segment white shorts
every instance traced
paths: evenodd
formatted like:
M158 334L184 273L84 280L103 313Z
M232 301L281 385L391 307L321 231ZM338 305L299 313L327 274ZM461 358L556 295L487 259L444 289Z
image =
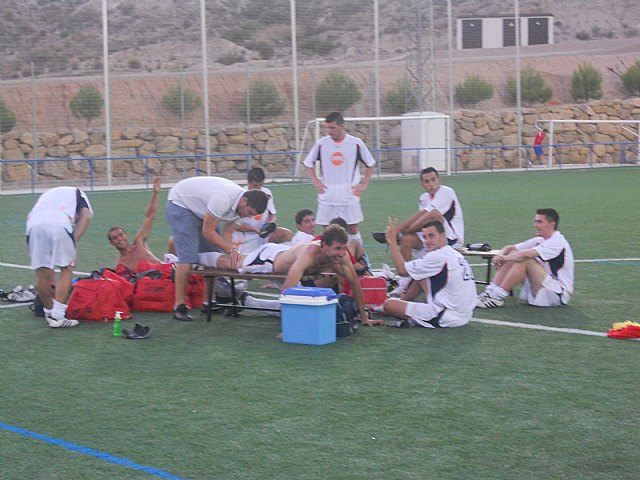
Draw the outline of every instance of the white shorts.
M542 288L540 288L536 296L534 295L531 289L530 283L528 279L525 280L520 295L520 299L527 301L531 306L546 307L555 307L565 305L570 301L570 295L559 282L548 274L542 282Z
M248 254L256 250L260 247L268 242L268 238L261 238L257 233L253 232L246 232L234 231L232 235L232 243L235 248L240 252L244 254Z
M330 221L336 217L340 217L344 219L348 225L356 225L362 222L364 219L362 208L358 198L346 205L333 205L324 203L319 201L315 219L316 223L320 225L329 225Z
M28 249L31 261L30 265L32 269L43 268L48 268L74 266L76 257L76 246L71 234L63 225L37 224L32 226L28 236Z
M472 320L473 311L463 313L441 307L432 303L408 302L405 313L413 324L427 328L447 328L460 327L468 324Z
M273 273L273 264L278 254L289 249L289 246L281 244L267 243L244 257L242 267L237 270L242 273Z

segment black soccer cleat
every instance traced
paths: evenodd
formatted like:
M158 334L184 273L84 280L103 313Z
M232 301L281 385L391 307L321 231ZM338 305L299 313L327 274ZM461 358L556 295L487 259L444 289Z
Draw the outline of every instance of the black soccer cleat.
M276 230L277 226L275 222L269 222L265 224L261 227L260 234L260 238L266 238Z
M386 244L387 242L385 232L373 232L372 235L374 239L375 240L379 243Z

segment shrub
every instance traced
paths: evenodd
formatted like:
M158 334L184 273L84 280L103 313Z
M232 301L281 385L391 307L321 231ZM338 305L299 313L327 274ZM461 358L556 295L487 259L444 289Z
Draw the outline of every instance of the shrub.
M328 113L332 111L336 111L343 112L360 100L361 94L357 84L347 75L339 71L332 71L319 83L316 89L316 107L318 112Z
M455 91L455 98L459 105L464 106L473 106L481 101L490 99L494 93L494 88L492 84L479 75L469 75L465 81L457 85Z
M418 96L415 85L407 79L397 82L387 93L385 99L385 108L388 115L397 116L409 112L414 111L419 107Z
M527 67L521 71L521 100L525 103L529 104L538 102L543 103L547 101L551 98L553 93L551 88L547 85L540 73L531 67ZM516 80L512 78L507 81L506 96L506 101L511 104L517 104Z
M258 78L251 83L248 91L250 114L251 120L259 121L269 117L276 117L284 113L286 105L273 81L262 78ZM243 98L239 105L239 113L244 116L247 109L247 92L246 89Z
M260 59L267 60L273 57L275 52L273 46L269 43L265 41L253 41L248 44L246 48L256 51L260 54Z
M129 59L128 62L128 67L131 69L140 69L141 67L141 63L139 59L134 59Z
M585 31L581 31L575 34L576 38L580 40L590 40L590 38L591 38L589 33Z
M571 85L571 92L572 96L575 101L588 101L592 99L600 99L602 96L602 74L590 64L584 63L575 69L572 76Z
M640 60L638 60L630 67L626 71L622 76L623 85L629 94L634 96L640 95Z
M339 43L334 42L329 39L324 39L320 37L306 37L299 42L298 47L301 52L311 55L316 54L322 56L326 55L339 46Z
M196 92L189 88L183 88L181 93L180 84L175 84L169 88L169 89L162 99L162 103L167 110L176 115L181 115L181 107L186 115L196 110L202 105L202 101L200 97ZM182 98L182 108L181 105L181 96Z
M100 115L102 107L102 98L100 92L94 87L82 87L72 99L70 105L72 115L78 118L83 118L87 120L87 125L89 125L90 121Z
M225 65L231 65L237 63L245 62L246 60L243 54L237 53L228 53L216 59L216 62Z
M0 134L8 132L14 128L16 124L16 117L14 113L4 101L1 97L0 100Z

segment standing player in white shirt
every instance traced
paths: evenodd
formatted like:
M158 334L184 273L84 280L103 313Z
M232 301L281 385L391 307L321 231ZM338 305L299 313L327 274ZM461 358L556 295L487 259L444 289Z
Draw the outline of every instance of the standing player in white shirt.
M455 327L464 326L470 322L476 302L476 290L472 269L464 257L449 245L443 224L438 220L429 220L423 225L422 232L424 236L427 253L421 258L406 262L400 252L397 241L398 227L389 219L386 235L393 261L399 274L411 277L412 282L403 300L390 298L384 303L384 313L401 319L388 325L398 327L420 326L428 328ZM427 302L411 302L419 293L421 288L425 293Z
M50 327L54 328L73 327L78 325L78 321L66 318L66 300L70 291L73 271L75 266L77 244L89 225L94 212L87 197L82 190L72 187L58 187L49 190L41 195L27 217L26 232L28 249L31 260L31 268L35 271L37 291L43 303L45 316ZM60 273L56 283L54 267L60 267ZM51 286L55 286L55 292Z
M520 298L533 306L550 307L566 305L569 301L574 289L574 259L572 249L565 237L557 230L559 219L558 212L550 207L536 210L533 226L538 236L520 243L503 247L501 254L494 257L492 262L497 271L493 280L477 298L477 307L482 308L502 307L508 294L516 285L523 283Z
M342 114L338 112L332 112L325 118L325 127L328 135L320 139L311 150L303 162L318 194L318 206L316 214L316 223L325 226L329 225L331 219L338 217L344 218L348 225L349 240L356 240L363 244L359 229L359 225L364 218L359 198L366 189L373 174L375 160L362 140L346 133ZM364 178L361 182L359 162L363 162L366 168ZM318 178L315 169L315 163L319 161L323 179Z

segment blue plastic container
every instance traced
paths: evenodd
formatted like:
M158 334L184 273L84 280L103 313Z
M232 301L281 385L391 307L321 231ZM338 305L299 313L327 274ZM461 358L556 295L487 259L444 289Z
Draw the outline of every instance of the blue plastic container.
M311 287L294 287L286 290L280 298L281 306L282 337L284 342L311 345L322 345L336 342L336 310L337 296L332 289Z

